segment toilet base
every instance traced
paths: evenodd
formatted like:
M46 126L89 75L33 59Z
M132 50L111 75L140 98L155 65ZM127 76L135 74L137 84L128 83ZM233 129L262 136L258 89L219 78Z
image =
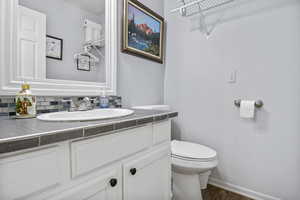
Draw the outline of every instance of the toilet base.
M200 173L199 176L200 185L201 189L206 189L207 187L209 177L211 173L211 171L206 171L208 172Z
M180 174L173 171L172 173L173 181L173 195L175 200L203 200L201 192L201 187L199 178L199 174Z

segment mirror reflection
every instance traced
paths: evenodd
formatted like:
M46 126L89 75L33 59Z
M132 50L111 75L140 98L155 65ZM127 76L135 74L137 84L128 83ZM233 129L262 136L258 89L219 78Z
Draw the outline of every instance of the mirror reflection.
M54 79L80 81L97 82L105 82L105 0L91 0L87 1L77 0L53 0L49 1L33 0L19 0L19 3L26 15L37 18L39 22L37 28L46 35L41 35L39 39L45 43L46 53L46 69L45 71L47 79Z

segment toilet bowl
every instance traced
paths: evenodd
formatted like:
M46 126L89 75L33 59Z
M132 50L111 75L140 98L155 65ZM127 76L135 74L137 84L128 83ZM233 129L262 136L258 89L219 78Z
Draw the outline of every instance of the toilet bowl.
M202 200L201 189L205 189L207 186L208 180L212 170L216 167L218 163L216 151L208 147L198 144L188 142L173 140L171 144L171 148L172 152L171 156L172 164L172 186L173 200ZM147 106L141 106L133 107L134 109L157 110L170 110L170 106L166 105L151 105Z
M173 189L173 195L176 200L202 200L201 189L205 189L212 169L216 167L218 163L216 151L205 146L198 144L188 142L173 140L171 144L172 154L172 167Z

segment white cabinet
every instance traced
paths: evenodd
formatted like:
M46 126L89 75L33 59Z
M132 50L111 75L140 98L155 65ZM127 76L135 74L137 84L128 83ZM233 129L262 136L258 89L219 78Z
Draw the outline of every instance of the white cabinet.
M84 182L52 198L47 199L49 200L122 200L122 183L121 172L120 174L121 169L114 168L107 170L103 170L103 173L94 178Z
M170 185L171 179L170 170L170 149L168 146L164 146L163 148L151 153L146 154L148 155L143 155L126 163L123 170L124 182L124 200L166 200L170 199Z
M133 154L144 149L151 147L152 143L152 129L151 125L124 131L110 135L92 138L74 142L71 144L72 166L72 177L75 177L91 171L114 161L119 160L125 157Z
M110 135L93 137L82 140L68 141L41 148L27 150L22 152L12 153L0 156L0 200L101 200L169 200L171 187L170 139L170 121L165 121L160 123L150 124L137 128L121 131Z
M153 143L156 144L157 144L169 141L171 140L171 123L168 121L163 122L157 123L153 125Z
M68 165L67 159L68 159L67 155L64 153L64 149L59 146L55 146L45 149L41 149L37 151L27 152L23 154L6 157L0 159L0 200L30 199L31 195L40 193L40 192L49 190L51 188L57 188L64 180L67 175L68 171L66 170Z

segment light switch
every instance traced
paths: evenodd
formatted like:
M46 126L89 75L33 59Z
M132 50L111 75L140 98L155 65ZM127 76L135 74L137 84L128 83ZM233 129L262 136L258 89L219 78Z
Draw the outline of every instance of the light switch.
M237 79L237 70L232 70L229 75L228 83L236 83Z

